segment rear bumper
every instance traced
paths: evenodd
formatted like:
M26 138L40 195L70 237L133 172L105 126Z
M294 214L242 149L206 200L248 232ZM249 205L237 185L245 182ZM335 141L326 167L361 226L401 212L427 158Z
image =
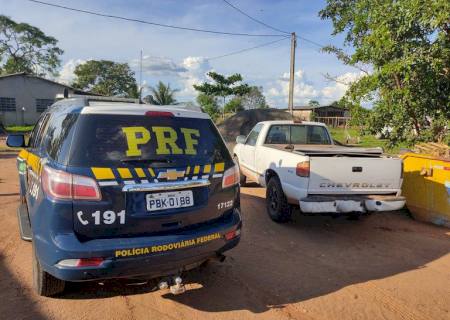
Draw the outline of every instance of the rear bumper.
M214 257L236 246L240 240L240 234L229 241L224 236L227 232L241 229L241 219L239 210L235 209L224 221L204 226L175 235L129 238L102 239L80 242L74 234L57 235L51 243L39 242L40 238L35 239L40 262L44 270L57 278L68 281L82 281L114 278L143 277L148 278L164 276L178 273L191 268L206 260ZM66 259L93 258L100 257L104 259L101 265L93 267L74 267L60 266L59 262ZM47 254L50 250L54 254Z
M357 212L361 213L368 212L372 212L393 211L402 209L405 204L405 198L401 196L385 196L381 195L371 196L360 195L354 196L309 196L300 200L299 202L301 211L305 213L352 213Z

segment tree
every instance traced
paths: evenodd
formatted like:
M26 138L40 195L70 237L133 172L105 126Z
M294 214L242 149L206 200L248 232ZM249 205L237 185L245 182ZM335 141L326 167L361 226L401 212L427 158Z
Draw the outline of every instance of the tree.
M243 102L241 97L235 97L233 98L225 104L224 108L224 112L227 113L234 113L245 110L244 109Z
M177 102L174 96L177 91L180 91L177 89L172 89L169 84L165 85L163 82L159 81L156 87L150 87L152 94L145 97L144 100L151 104L158 105L172 105L177 104Z
M118 63L106 60L90 60L77 66L74 71L76 78L73 83L72 86L76 88L98 94L110 96L119 96L133 98L138 98L138 89L134 74L127 63Z
M249 92L242 97L242 103L245 109L247 109L268 108L265 97L262 92L262 87L252 86L251 85Z
M197 102L200 106L202 109L202 111L208 113L208 115L212 118L210 119L216 120L220 114L220 110L217 102L217 98L213 96L200 93L197 97Z
M345 37L344 46L353 47L352 54L347 54L341 49L331 46L325 47L325 51L333 53L346 64L353 66L361 70L362 77L351 84L344 98L348 105L360 107L363 102L372 102L373 108L368 120L369 130L373 133L381 132L383 128L389 127L393 129L390 135L391 144L396 144L401 141L415 142L419 140L437 140L445 134L445 125L450 117L450 23L448 17L450 6L448 0L421 1L409 0L392 1L388 0L375 1L365 0L327 0L327 5L319 14L322 19L331 19L334 27L333 35L343 33Z
M331 106L339 108L343 108L343 105L338 101L337 100L333 101L331 104L330 102L330 106Z
M241 75L237 73L227 77L212 71L207 74L215 83L211 83L205 82L199 85L193 85L194 89L200 92L209 96L222 97L223 101L222 107L225 108L225 102L227 97L232 95L241 96L247 94L250 90L248 84L239 84L243 79Z
M47 35L39 29L26 23L18 23L3 15L0 15L0 72L5 74L23 72L43 76L49 74L55 76L57 73L57 69L61 63L59 56L63 54L63 50L57 47L58 40L52 37Z
M311 100L308 102L308 106L312 107L316 107L320 106L320 103L316 100Z

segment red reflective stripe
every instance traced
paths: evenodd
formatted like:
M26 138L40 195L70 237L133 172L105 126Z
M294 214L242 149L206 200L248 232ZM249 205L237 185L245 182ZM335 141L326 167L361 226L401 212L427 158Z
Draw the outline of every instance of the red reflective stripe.
M73 188L73 194L75 198L80 197L84 197L82 198L88 197L97 198L97 191L95 187L80 185L74 185Z
M105 260L102 258L83 258L78 260L77 267L98 266Z
M234 238L235 236L236 238L237 233L236 235L236 230L232 230L234 231L227 232L225 235L225 239L228 240L230 240Z

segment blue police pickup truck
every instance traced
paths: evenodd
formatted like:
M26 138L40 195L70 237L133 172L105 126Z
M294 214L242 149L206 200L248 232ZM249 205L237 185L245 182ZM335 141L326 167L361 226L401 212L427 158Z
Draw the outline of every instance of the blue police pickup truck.
M182 272L198 266L207 260L223 258L223 253L237 245L240 239L241 223L239 189L239 171L215 126L207 114L180 106L157 106L127 102L119 99L102 97L74 96L58 101L43 113L27 142L22 134L8 135L7 146L23 148L17 159L20 183L19 227L22 239L31 240L33 245L33 285L39 295L50 296L63 292L66 281L79 281L139 277L166 279L163 287L180 287Z

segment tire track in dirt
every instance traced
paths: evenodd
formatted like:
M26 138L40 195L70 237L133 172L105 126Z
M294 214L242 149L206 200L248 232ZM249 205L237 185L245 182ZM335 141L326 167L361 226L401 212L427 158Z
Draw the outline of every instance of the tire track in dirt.
M403 301L402 301L391 294L386 290L383 289L376 285L375 281L370 281L359 286L364 287L364 293L367 294L376 301L376 304L383 308L385 308L392 312L396 315L396 319L403 320L430 320L429 316L424 314L418 310L413 308Z

